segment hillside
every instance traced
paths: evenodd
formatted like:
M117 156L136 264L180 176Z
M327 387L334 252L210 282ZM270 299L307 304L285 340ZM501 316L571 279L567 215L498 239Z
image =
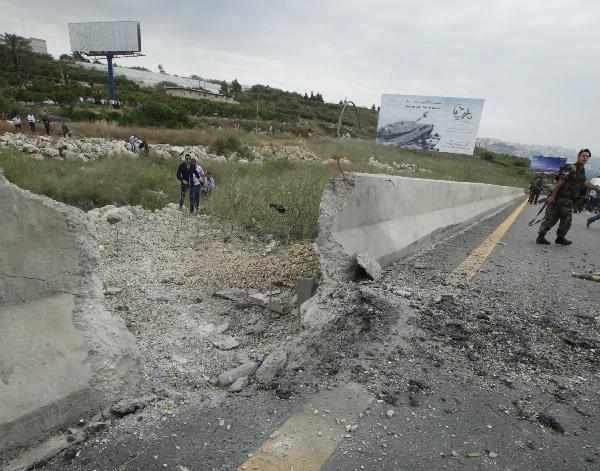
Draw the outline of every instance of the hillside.
M163 82L153 86L144 86L120 76L115 79L119 101L124 103L123 109L115 110L98 103L103 99L108 99L105 73L81 67L81 63L71 60L55 60L49 56L29 54L20 66L19 75L6 56L0 56L0 113L6 119L30 109L39 114L46 113L55 116L64 116L75 121L108 121L124 126L148 126L172 128L205 128L210 126L267 133L287 133L305 137L322 135L331 136L335 135L341 108L341 104L325 103L320 95L313 98L296 93L272 88L267 85L256 85L244 91L237 91L235 97L237 104L179 98L166 95ZM341 132L355 137L374 137L377 123L377 111L365 108L357 108L360 124L350 108L344 115ZM58 105L42 105L45 100L56 101ZM170 76L165 76L166 82Z

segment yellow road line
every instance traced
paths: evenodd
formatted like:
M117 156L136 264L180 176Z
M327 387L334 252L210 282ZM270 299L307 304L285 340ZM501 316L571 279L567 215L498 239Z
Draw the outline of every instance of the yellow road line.
M527 204L527 199L520 206L516 208L510 216L476 249L446 278L447 285L441 290L446 294L451 294L460 291L460 286L469 282L481 267L487 258Z
M283 471L292 471L318 470L326 462L345 435L351 434L352 426L356 424L362 411L368 407L373 398L357 384L347 384L330 391L324 391L312 397L310 402L298 413L290 417L287 422L264 443L238 470Z

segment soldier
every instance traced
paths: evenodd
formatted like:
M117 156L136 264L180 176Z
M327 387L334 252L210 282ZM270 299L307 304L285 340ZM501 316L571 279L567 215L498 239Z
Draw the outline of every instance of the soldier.
M535 179L530 184L529 204L538 204L538 200L541 192L543 188L543 175L537 175Z
M551 195L547 199L548 206L535 243L547 245L551 243L545 237L546 233L560 220L555 243L562 245L569 245L573 242L564 238L571 226L573 205L579 194L581 185L599 191L600 187L594 185L586 179L584 167L591 156L589 149L581 149L578 154L576 163L562 166L559 171L558 180Z

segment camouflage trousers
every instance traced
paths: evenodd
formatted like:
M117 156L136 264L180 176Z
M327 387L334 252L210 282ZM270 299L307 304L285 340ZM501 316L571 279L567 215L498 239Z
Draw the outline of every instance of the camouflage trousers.
M555 204L547 206L544 218L540 226L539 235L543 236L560 220L559 226L556 233L557 238L564 238L571 227L573 204L569 201L557 201Z

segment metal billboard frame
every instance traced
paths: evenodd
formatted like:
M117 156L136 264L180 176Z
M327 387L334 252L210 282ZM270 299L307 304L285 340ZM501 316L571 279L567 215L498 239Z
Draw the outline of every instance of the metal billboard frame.
M106 22L90 22L68 23L69 33L72 52L78 52L89 57L106 57L108 69L108 80L110 99L117 102L114 79L113 58L130 57L138 57L144 55L140 53L141 49L141 30L139 21L108 21ZM76 30L75 25L116 25L122 23L129 23L134 24L137 29L137 48L121 50L114 49L100 50L87 50L89 51L78 50L74 46L72 34L76 34Z

